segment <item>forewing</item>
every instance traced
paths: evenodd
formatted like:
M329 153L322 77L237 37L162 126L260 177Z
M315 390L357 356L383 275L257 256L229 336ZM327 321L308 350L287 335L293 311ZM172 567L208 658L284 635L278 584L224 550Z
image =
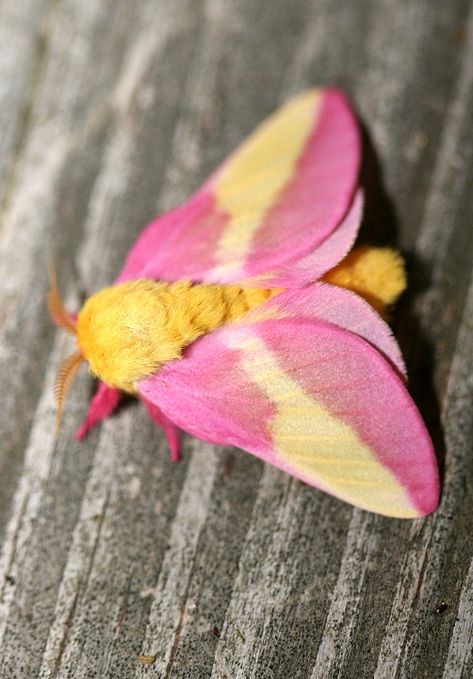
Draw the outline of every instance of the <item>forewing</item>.
M196 281L228 283L233 282L243 283L307 255L324 242L342 221L352 203L356 188L360 156L359 134L355 118L343 93L333 89L310 90L290 101L264 122L229 158L221 167L187 203L153 221L144 231L130 253L118 281L142 277L176 280L186 278Z
M292 261L284 264L244 282L246 287L300 288L318 279L335 266L346 256L351 249L356 239L362 219L363 201L363 193L359 188L347 213L337 227L320 245L303 257L297 257Z
M139 383L139 391L160 407L171 420L192 434L215 443L239 446L308 483L362 508L390 516L409 518L425 515L434 510L438 501L438 473L431 442L422 420L401 379L381 354L362 338L330 323L305 319L268 319L251 323L228 326L197 341L182 360L171 363L156 375Z

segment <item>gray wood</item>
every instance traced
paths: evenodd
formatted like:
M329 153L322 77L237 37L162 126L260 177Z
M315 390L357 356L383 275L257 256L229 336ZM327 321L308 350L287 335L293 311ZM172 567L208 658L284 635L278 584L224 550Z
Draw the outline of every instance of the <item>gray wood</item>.
M467 0L434 3L430 0L295 0L136 0L0 0L0 380L2 385L0 479L0 679L173 677L249 678L466 679L473 676L472 410L473 406L473 228L473 136L473 4ZM412 390L431 428L444 468L442 504L433 517L413 522L387 519L350 508L233 449L222 450L187 437L182 463L170 463L163 438L136 403L127 406L79 445L72 439L92 389L88 374L81 374L66 408L61 436L55 440L55 408L51 389L57 364L70 348L70 341L50 326L45 306L47 260L54 259L69 306L77 308L83 296L112 281L137 233L156 213L183 200L253 126L286 97L314 83L333 83L348 89L368 133L365 175L368 194L364 239L398 244L408 256L411 285L395 316L395 328L408 361ZM155 656L154 664L141 664L139 655Z

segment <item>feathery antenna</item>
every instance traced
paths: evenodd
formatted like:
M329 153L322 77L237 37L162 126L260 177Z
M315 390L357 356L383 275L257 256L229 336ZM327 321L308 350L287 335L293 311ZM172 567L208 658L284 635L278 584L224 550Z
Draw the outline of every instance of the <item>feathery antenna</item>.
M76 335L76 322L72 315L66 310L58 290L56 274L53 266L50 262L48 269L50 285L50 289L47 296L49 313L54 323L71 334Z
M56 436L58 435L61 423L63 406L81 363L84 359L80 352L76 352L63 360L60 365L56 377L54 387L54 396L58 406L56 424Z

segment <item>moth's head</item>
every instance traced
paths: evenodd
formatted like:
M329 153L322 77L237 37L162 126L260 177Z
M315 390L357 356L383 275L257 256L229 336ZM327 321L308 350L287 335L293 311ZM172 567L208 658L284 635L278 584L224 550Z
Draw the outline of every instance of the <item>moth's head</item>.
M135 394L135 384L141 379L157 371L160 365L178 354L173 345L169 348L169 339L166 328L167 310L160 287L155 281L145 280L131 281L103 289L88 298L76 317L67 311L59 294L54 271L50 267L50 290L48 296L49 312L54 323L76 337L77 350L63 361L59 367L55 383L55 395L58 405L58 427L60 422L63 405L82 361L86 361L92 373L109 386Z
M82 354L88 362L92 372L109 386L132 393L136 391L135 384L144 377L155 372L162 361L164 340L163 333L167 317L160 287L155 281L140 279L126 282L102 289L87 299L77 317L77 343Z

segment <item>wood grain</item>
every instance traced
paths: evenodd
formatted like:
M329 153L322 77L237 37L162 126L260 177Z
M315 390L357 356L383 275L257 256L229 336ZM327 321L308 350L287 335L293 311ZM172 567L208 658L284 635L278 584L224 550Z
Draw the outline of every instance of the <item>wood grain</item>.
M0 0L0 378L2 386L0 476L0 679L130 678L295 679L468 679L473 676L473 487L473 282L473 136L473 4L468 0L433 3L429 0L347 0L262 0L97 0ZM431 429L443 467L443 504L433 516L414 522L387 519L350 508L233 449L221 449L187 438L182 463L171 464L163 437L132 402L80 445L72 439L92 389L90 377L82 373L66 408L61 436L56 441L52 389L56 367L70 342L51 327L45 306L47 262L54 259L69 306L76 309L85 296L112 281L137 233L155 214L185 199L223 157L277 104L305 87L328 82L347 89L364 124L367 207L362 239L397 244L409 259L410 289L396 313L395 328L406 356L414 394ZM138 656L153 656L153 663L141 663Z

